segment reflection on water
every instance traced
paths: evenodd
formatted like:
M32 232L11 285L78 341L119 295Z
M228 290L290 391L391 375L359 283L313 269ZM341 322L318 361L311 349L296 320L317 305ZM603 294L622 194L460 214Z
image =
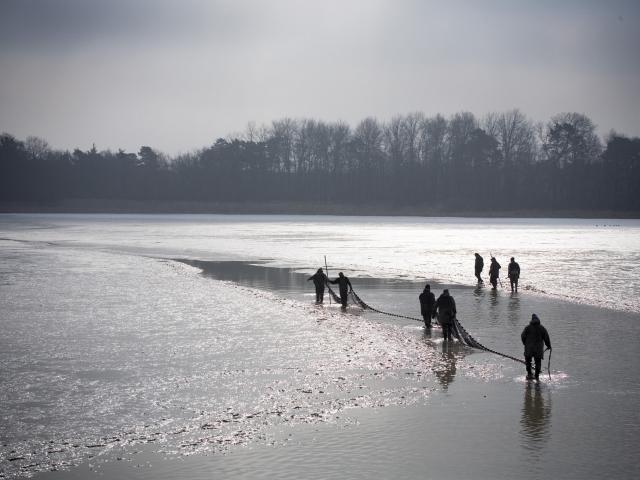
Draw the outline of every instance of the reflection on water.
M509 298L508 307L507 311L509 320L512 325L518 325L521 321L520 314L521 316L520 307L520 300L517 293L511 293Z
M528 451L534 453L540 453L549 440L550 436L551 406L551 398L548 391L543 395L543 387L537 382L528 382L524 394L524 399L520 424L521 426L520 432L523 447Z
M437 366L434 373L444 390L447 390L449 384L453 382L456 374L456 355L461 348L459 344L454 344L454 342L443 341L442 344L442 361Z

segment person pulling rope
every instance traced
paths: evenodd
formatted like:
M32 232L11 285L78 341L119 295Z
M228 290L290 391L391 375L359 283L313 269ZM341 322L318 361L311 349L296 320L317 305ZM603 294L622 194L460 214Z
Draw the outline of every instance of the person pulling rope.
M525 364L523 360L491 349L483 345L479 342L467 332L455 316L453 319L453 333L460 342L468 346L504 357L520 363ZM361 299L353 289L350 292L355 303L365 310L370 310L381 314L398 318L403 318L420 322L424 320L413 317L383 311L370 306ZM333 296L335 294L329 287L329 291Z

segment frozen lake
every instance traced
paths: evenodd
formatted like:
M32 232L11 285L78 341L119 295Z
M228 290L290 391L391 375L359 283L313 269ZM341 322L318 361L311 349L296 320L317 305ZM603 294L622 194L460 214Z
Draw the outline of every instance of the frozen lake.
M171 215L0 215L0 415L0 478L17 478L82 464L58 478L84 478L89 468L114 478L198 478L206 474L239 478L365 478L393 476L397 478L577 478L600 477L635 478L640 472L637 457L640 347L640 222L632 220L586 220L434 219L373 217ZM417 296L427 280L438 294L443 287L452 290L463 325L485 345L520 358L519 334L535 311L549 330L553 346L552 377L534 386L526 383L522 366L505 358L442 342L437 332L426 336L418 322L376 314L351 306L343 313L335 305L315 306L312 284L304 279L323 263L326 254L331 275L345 271L363 299L379 309L419 317ZM485 282L491 252L502 265L503 289L475 288L473 252L485 256ZM507 292L506 266L513 255L522 267L520 294Z

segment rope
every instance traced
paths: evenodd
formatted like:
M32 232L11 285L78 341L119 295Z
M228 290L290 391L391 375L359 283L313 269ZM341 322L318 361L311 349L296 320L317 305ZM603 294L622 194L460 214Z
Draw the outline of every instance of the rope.
M479 342L467 332L455 316L453 330L454 334L459 341L468 346L501 356L523 364L526 364L523 360L491 349L483 345ZM372 307L367 304L356 294L352 289L350 293L356 304L366 310L371 310L381 314L399 318L403 318L423 322L423 320L413 317L382 311ZM335 296L335 293L329 288L330 293Z
M403 318L422 322L424 320L413 317L387 312L382 311L372 307L367 304L356 294L354 290L351 290L350 294L351 294L356 303L366 310L371 310L378 313L399 318Z

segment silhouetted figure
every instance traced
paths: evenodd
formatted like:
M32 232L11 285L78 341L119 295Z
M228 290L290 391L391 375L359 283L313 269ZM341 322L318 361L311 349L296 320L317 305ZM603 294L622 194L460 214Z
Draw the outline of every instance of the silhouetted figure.
M481 272L483 271L484 265L484 261L482 256L481 256L477 253L475 253L475 276L477 279L479 284L480 283L484 283L481 277Z
M508 276L510 280L511 290L513 292L517 292L518 288L518 281L520 274L520 268L519 264L515 261L514 257L511 257L510 262L508 266Z
M435 306L436 300L434 294L430 290L430 286L428 283L424 288L423 292L419 295L419 299L421 311L425 324L425 328L430 329L431 327L431 320L435 313Z
M545 327L541 325L540 321L537 315L533 313L530 323L524 329L521 335L522 342L525 348L524 352L527 374L528 379L534 378L532 375L531 362L533 358L535 360L535 379L538 380L541 367L541 363L544 356L544 344L551 351L551 347L549 335Z
M453 321L456 315L456 306L454 298L449 293L448 289L445 289L436 302L437 313L438 321L442 328L444 340L452 340Z
M324 273L322 268L319 268L316 273L308 278L307 281L311 281L312 280L315 286L316 294L316 303L323 303L323 298L324 294L325 286L328 280L328 278Z
M494 290L495 288L496 290L499 276L499 271L501 267L500 265L495 258L496 257L491 257L491 262L489 270L489 276L490 282Z
M339 289L341 300L342 307L346 308L347 304L348 294L352 289L351 283L348 277L344 276L343 272L339 272L339 276L334 280L330 280L330 283L339 285Z

